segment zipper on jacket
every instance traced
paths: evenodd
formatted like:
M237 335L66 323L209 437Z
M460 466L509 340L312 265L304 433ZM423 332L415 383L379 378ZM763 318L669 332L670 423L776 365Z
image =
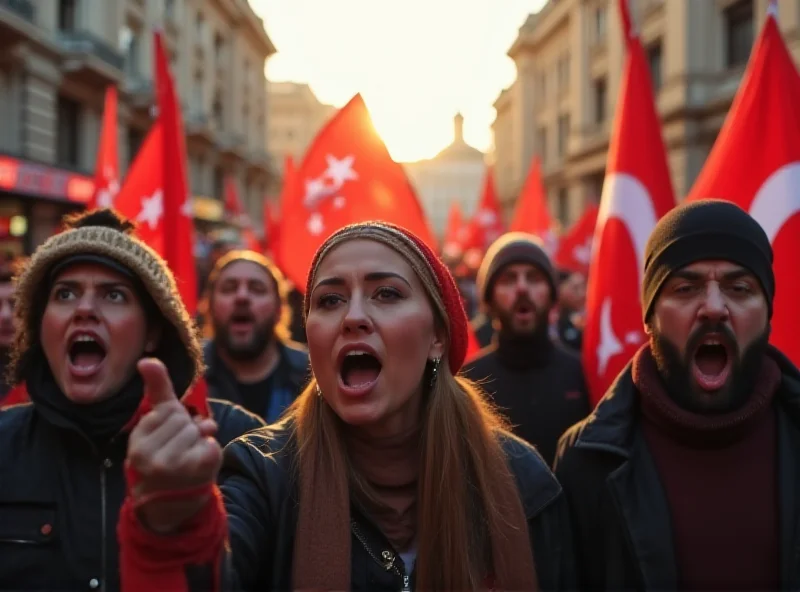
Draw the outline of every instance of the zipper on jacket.
M395 562L397 555L389 551L385 551L380 554L384 558L380 560L369 546L366 541L357 522L352 521L351 526L354 534L372 559L380 565L387 571L391 571L401 577L403 582L403 586L400 592L411 592L410 579L405 570L398 567Z
M105 592L107 585L107 492L107 483L106 472L111 463L110 459L105 458L101 466L101 477L100 481L101 489L101 510L102 514L101 518L102 536L101 540L102 544L101 557L102 566L101 575L101 583L100 588L101 592Z

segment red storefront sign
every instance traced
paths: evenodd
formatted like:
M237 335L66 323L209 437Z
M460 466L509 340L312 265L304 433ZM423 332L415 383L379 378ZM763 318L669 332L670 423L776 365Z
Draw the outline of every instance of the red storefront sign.
M6 156L0 156L0 190L35 196L39 196L81 204L88 202L94 191L94 180L88 176Z

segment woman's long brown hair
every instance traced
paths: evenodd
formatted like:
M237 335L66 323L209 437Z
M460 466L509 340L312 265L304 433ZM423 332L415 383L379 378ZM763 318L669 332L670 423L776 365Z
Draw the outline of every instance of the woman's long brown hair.
M487 575L526 569L524 565L507 565L514 557L492 552L503 541L491 540L522 528L527 539L526 523L519 524L518 493L497 436L504 423L472 383L462 378L456 378L443 366L435 384L426 398L422 420L421 472L419 482L416 575L416 589L421 590L476 590L484 587ZM316 384L312 381L288 412L287 417L293 421L299 450L300 497L301 511L314 528L313 541L305 541L312 546L299 552L306 557L321 560L334 544L343 548L341 561L326 563L327 582L349 581L350 560L349 491L362 485L348 459L340 433L341 421L316 392ZM295 563L296 579L304 580L313 569ZM324 533L340 533L343 527L345 535L336 542L325 539ZM519 553L530 558L530 568L534 569L532 555L528 542ZM502 495L497 491L511 491L517 499ZM296 580L295 589L307 588ZM308 587L320 584L309 582Z
M321 248L312 267L308 286L320 261L334 246L352 238L377 240L403 255L424 285L438 326L446 330L446 348L434 384L429 387L430 372L424 372L420 382L424 398L421 414L422 438L417 506L416 590L477 590L487 586L486 576L492 576L497 588L509 590L535 590L538 585L525 514L515 480L509 469L499 438L503 423L473 383L453 375L446 360L450 337L450 324L438 281L422 253L407 239L390 229L369 227L340 231ZM351 550L350 493L368 495L365 483L348 459L341 431L344 424L317 391L314 379L284 416L293 424L298 447L299 515L294 551L293 589L350 589Z

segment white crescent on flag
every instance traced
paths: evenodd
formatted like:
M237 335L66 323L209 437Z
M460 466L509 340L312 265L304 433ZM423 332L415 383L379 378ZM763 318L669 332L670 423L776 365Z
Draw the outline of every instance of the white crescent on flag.
M612 218L616 218L624 224L633 243L637 259L637 270L640 282L643 270L645 247L650 234L658 221L651 197L647 189L637 178L625 173L610 173L604 183L600 209L598 215L596 230L597 236L601 238L606 222ZM598 247L601 240L595 240L594 248Z
M648 238L658 221L651 197L647 189L637 178L625 173L612 173L605 179L596 229L597 240L593 241L593 250L601 244L603 231L608 220L613 218L622 222L626 229L634 246L637 270L637 285L640 285L643 273L645 249ZM607 296L603 301L600 312L599 341L597 348L598 374L604 374L610 359L625 350L614 330L612 319L612 300ZM638 341L637 336L628 333L625 338L625 343L634 343Z
M787 220L796 214L800 212L800 162L792 162L782 167L776 171L763 183L750 206L750 215L759 222L772 243Z

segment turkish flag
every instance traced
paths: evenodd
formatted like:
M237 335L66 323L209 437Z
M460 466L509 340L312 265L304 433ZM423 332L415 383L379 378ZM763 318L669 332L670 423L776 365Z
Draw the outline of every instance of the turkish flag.
M279 214L275 202L269 198L265 196L263 205L264 227L265 231L264 236L264 250L269 256L274 257L274 252L277 246L278 234L280 223Z
M95 191L90 201L87 205L87 209L100 208L109 208L113 206L114 200L120 189L119 176L118 141L117 108L118 98L116 86L111 85L106 88L103 119L100 140L96 159L95 172Z
M463 251L463 246L461 238L463 234L463 227L465 223L459 202L453 201L450 205L444 237L442 249L442 254L453 259L460 257Z
M542 241L549 256L553 256L557 248L558 238L554 231L552 219L549 211L546 193L542 181L540 159L535 156L532 161L524 186L517 202L510 226L508 231L523 232L538 236Z
M122 214L136 222L138 237L163 256L164 252L163 212L164 158L163 125L158 119L150 129L129 169L124 183L113 207Z
M245 248L260 253L262 249L253 229L248 215L239 196L238 189L235 181L231 176L226 176L225 180L224 195L224 208L227 213L241 229L241 238Z
M186 153L180 108L166 56L160 31L154 34L155 44L155 62L158 117L146 138L127 176L126 181L115 203L115 208L139 224L138 235L162 255L173 272L183 301L190 314L195 314L197 303L197 286L194 253L194 230L186 170Z
M465 249L473 252L480 252L481 256L492 243L504 233L504 227L501 208L494 179L493 167L488 167L484 179L484 183L480 201L477 208L470 221L467 242Z
M583 363L592 402L596 403L646 339L642 320L640 290L645 245L652 230L660 218L674 206L675 202L658 115L656 111L647 61L640 41L632 30L626 0L619 0L619 8L626 37L627 52L609 149L607 168L595 232L587 292L587 316L583 342Z
M797 303L800 292L800 272L797 261L800 250L800 103L800 76L781 36L776 20L776 10L773 5L751 55L743 80L710 155L687 200L691 201L703 198L719 198L734 202L752 215L765 230L773 246L776 291L770 341L796 364L800 364L800 308Z
M566 271L582 273L588 275L593 238L599 209L597 205L592 204L586 208L581 217L560 240L554 259L556 267Z
M284 272L298 288L303 287L315 252L328 236L348 224L373 220L385 221L409 229L435 250L436 241L415 193L402 167L393 160L375 129L362 97L357 94L324 126L310 147L297 173L297 183L282 205L280 239L277 255Z

